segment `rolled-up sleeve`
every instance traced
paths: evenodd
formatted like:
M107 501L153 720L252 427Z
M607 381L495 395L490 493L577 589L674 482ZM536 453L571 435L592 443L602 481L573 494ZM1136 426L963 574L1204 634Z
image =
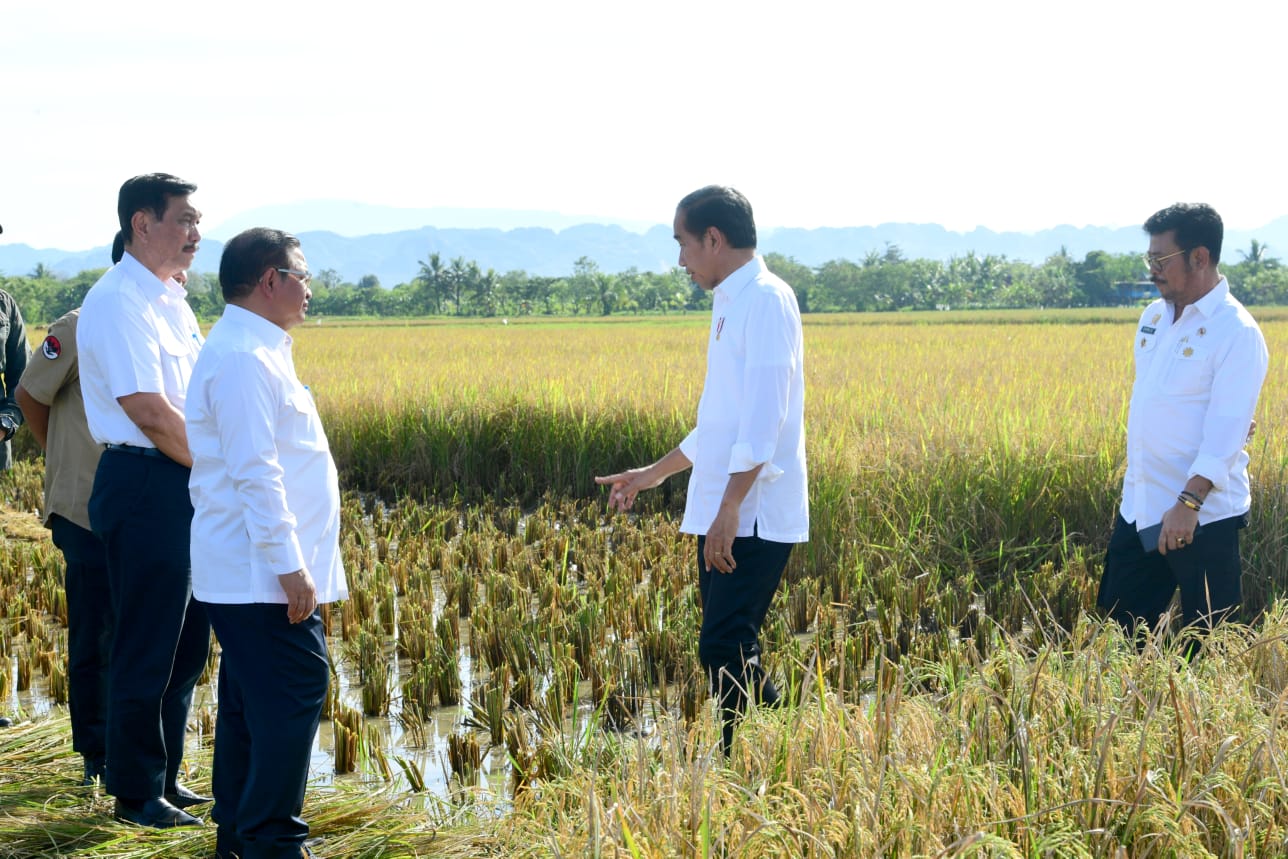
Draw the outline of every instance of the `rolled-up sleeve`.
M683 454L691 463L696 461L697 453L697 429L693 428L680 443L678 447Z
M1239 454L1245 446L1261 388L1268 369L1268 351L1260 330L1255 327L1245 327L1234 339L1213 375L1211 399L1203 422L1203 431L1198 453L1189 470L1189 476L1201 476L1211 481L1216 491L1228 486L1231 470L1238 465Z

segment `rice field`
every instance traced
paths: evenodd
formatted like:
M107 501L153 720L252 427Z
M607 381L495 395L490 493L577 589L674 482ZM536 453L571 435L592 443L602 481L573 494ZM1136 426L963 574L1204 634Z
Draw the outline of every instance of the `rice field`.
M658 458L686 433L701 389L707 320L701 316L593 322L311 324L295 330L298 373L317 398L345 488L343 540L353 598L327 613L337 674L318 746L307 810L325 856L541 855L706 856L1279 856L1288 838L1288 797L1278 744L1288 672L1288 611L1276 601L1288 579L1284 534L1287 311L1258 312L1273 357L1253 442L1254 512L1244 540L1246 623L1220 630L1201 662L1183 669L1166 641L1141 655L1089 614L1121 480L1134 310L1043 313L849 315L806 318L807 428L812 500L811 542L796 551L765 628L767 667L790 701L784 710L752 713L725 762L698 670L693 543L677 533L683 479L641 497L632 516L610 515L591 477ZM58 706L65 697L65 618L56 553L22 515L8 517L0 562L0 708L26 719L0 736L0 856L209 855L213 834L143 833L106 822L111 801L73 785L80 769ZM207 780L213 701L194 708L190 782ZM38 459L0 480L15 512L39 506Z

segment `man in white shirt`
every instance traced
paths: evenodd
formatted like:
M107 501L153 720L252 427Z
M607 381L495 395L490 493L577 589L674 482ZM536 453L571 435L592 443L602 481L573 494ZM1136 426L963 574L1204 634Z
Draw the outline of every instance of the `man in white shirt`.
M189 377L202 341L198 324L173 274L190 268L200 240L200 214L189 198L197 187L169 174L136 175L122 185L118 199L122 259L93 286L83 301L76 337L84 403L91 436L106 447L97 467L88 509L91 528L106 546L111 595L116 622L109 672L106 788L116 799L115 815L122 820L160 828L201 823L182 808L210 801L177 784L193 690L205 666L211 633L203 609L190 598L189 533L192 511L187 492L190 460L182 411Z
M1139 624L1158 625L1179 586L1183 624L1207 629L1232 613L1241 601L1239 530L1244 527L1251 500L1245 444L1268 365L1268 352L1259 326L1231 293L1218 269L1223 233L1221 217L1206 204L1176 204L1154 214L1143 227L1151 237L1146 262L1161 297L1147 307L1134 334L1135 376L1130 405L1127 436L1127 463L1122 500L1108 550L1097 603L1132 634ZM1186 647L1191 655L1198 649L1197 638Z
M311 752L328 685L329 665L319 605L348 597L339 550L340 503L337 472L311 394L295 375L289 330L304 321L310 296L307 262L294 235L258 227L235 236L224 248L219 275L226 311L213 328L193 371L186 413L193 467L191 477L193 591L207 612L222 648L213 774L217 857L245 859L312 855L304 845L310 828L301 818Z
M697 535L699 583L703 612L698 652L722 711L724 753L731 749L735 720L750 700L773 706L779 695L761 667L759 632L794 544L808 541L808 498L804 435L803 337L798 304L792 288L769 271L756 251L756 234L751 205L733 188L709 185L683 198L674 217L674 235L680 247L679 263L700 288L714 292L707 370L695 427L677 447L652 465L595 479L610 487L609 505L622 512L630 509L638 492L658 485L670 475L692 467L681 532Z

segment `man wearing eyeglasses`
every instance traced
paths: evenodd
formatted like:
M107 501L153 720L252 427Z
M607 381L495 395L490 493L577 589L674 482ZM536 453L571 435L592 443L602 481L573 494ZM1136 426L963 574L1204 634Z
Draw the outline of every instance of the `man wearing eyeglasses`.
M133 176L121 186L118 198L120 260L90 290L83 301L76 339L86 416L94 442L106 446L97 467L88 510L92 530L105 544L116 631L110 656L106 754L106 788L116 799L116 818L157 829L201 823L183 808L211 801L178 784L193 690L206 664L211 631L203 609L191 599L189 534L192 512L186 488L190 465L183 411L188 379L203 341L197 321L173 275L190 267L200 243L200 214L190 199L197 186L167 173Z
M213 777L216 855L222 859L258 859L312 855L304 844L310 830L301 817L310 757L328 685L329 666L319 605L348 597L339 551L339 496L337 472L311 394L295 375L289 331L304 321L310 296L308 267L296 237L279 230L255 228L227 242L218 274L226 306L194 367L186 411L193 465L189 489L195 510L192 532L193 591L205 607L222 647Z
M1151 238L1145 260L1160 297L1146 308L1134 334L1135 375L1127 429L1127 462L1122 501L1110 542L1097 603L1131 633L1141 624L1156 627L1179 588L1183 623L1201 632L1234 613L1241 600L1239 530L1246 526L1251 501L1246 443L1269 358L1258 323L1231 294L1228 283L1218 270L1223 234L1222 218L1206 204L1175 204L1154 214L1143 226ZM1197 637L1186 646L1189 656L1198 651Z

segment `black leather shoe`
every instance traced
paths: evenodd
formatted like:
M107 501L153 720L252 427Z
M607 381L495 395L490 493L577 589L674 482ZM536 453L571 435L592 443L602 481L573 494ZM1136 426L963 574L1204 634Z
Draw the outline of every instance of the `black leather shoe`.
M211 802L214 798L200 795L181 785L177 785L165 793L164 797L167 802L180 809Z
M11 720L7 717L0 716L0 727L8 727L12 725Z
M83 779L80 786L88 787L93 786L96 780L101 782L105 780L105 761L102 759L87 758L84 759L83 768Z
M161 829L185 826L202 826L201 820L176 807L164 799L159 797L136 803L128 802L118 798L115 803L114 815L116 819L142 826Z

